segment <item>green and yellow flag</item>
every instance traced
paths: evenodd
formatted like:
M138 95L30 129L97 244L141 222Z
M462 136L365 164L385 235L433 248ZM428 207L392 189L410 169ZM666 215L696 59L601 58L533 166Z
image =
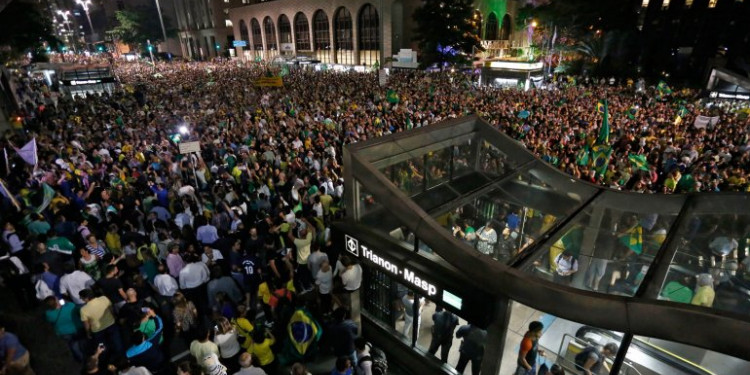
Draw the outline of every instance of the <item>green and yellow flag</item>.
M640 225L636 225L630 229L623 235L619 238L619 242L635 253L639 255L643 252L643 236L642 232L643 230Z
M647 171L649 170L649 165L645 155L631 154L630 153L628 157L629 161L630 161L631 165L637 169Z
M387 92L386 96L386 100L390 103L392 104L396 104L400 102L400 100L399 96L394 90L390 89Z
M612 151L611 147L608 145L594 145L592 148L593 165L593 169L600 175L604 175L608 166Z
M599 100L597 103L597 112L602 114L605 112L606 108L606 100Z
M637 115L638 108L634 106L630 106L627 112L627 117L632 120L634 120L636 115Z
M586 145L580 149L577 153L576 157L576 161L577 165L584 166L589 164L590 158L589 159L590 150L588 145Z
M599 102L597 109L601 104L603 108L602 110L603 116L602 124L599 131L599 134L595 143L595 144L600 145L609 145L609 137L610 131L608 109L608 104L605 98L605 100Z

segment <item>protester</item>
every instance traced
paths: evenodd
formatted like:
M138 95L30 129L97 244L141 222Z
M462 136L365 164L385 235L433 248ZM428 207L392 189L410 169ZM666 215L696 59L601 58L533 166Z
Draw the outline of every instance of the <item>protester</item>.
M258 88L247 84L275 69L263 64L157 62L154 66L120 63L113 67L119 83L112 92L71 98L53 93L28 79L19 80L23 131L7 133L0 145L10 150L34 142L38 162L32 167L20 154L9 152L7 165L0 163L9 193L2 196L3 243L27 270L34 270L53 293L82 307L81 319L88 322L88 331L108 342L102 360L110 361L124 346L141 340L132 336L134 325L141 323L143 309L158 306L171 334L172 327L189 343L195 361L208 371L205 358L212 353L225 364L208 363L214 370L243 364L221 352L212 341L212 320L221 316L234 321L241 348L252 350L254 364L273 374L275 336L264 327L287 327L288 311L315 284L321 304L319 322L334 312L332 345L356 367L355 330L345 317L350 305L350 294L361 288L363 272L356 259L336 253L331 243L331 222L343 216L343 146L473 113L516 140L548 164L582 180L612 188L647 193L672 193L750 190L748 122L729 106L703 107L691 89L666 94L656 87L637 94L631 87L556 83L542 90L500 90L475 86L471 76L450 73L392 72L387 87L380 87L374 73L345 73L292 70L280 88ZM503 223L460 221L453 233L487 255L508 259L530 243L516 231L526 212L509 208L500 218ZM402 190L445 177L445 159L424 169L418 160L407 163L392 179ZM606 170L598 171L583 152L595 143L603 121L596 102L607 97L611 153ZM463 337L461 366L475 365L484 353L480 329L466 326L455 332ZM455 322L450 318L441 323L441 342L431 342L431 352L446 357ZM507 170L501 159L486 152L478 163L485 173L500 176ZM568 283L578 268L576 255L559 257L559 280ZM633 218L617 234L621 242L647 225ZM179 142L199 141L200 153L180 154ZM595 290L604 271L601 266L590 282ZM384 100L389 89L399 94L399 102ZM255 322L259 302L265 313L265 322ZM50 303L47 315L68 309ZM189 365L179 365L182 374L194 371ZM629 260L640 254L622 249ZM66 338L71 326L55 332ZM456 169L468 162L454 159ZM21 291L29 280L17 280Z

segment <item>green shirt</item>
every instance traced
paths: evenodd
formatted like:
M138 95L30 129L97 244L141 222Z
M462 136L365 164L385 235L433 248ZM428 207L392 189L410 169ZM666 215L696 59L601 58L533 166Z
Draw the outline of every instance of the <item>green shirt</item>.
M37 235L42 234L46 234L51 228L50 224L45 221L41 220L36 220L32 222L27 226L29 233Z
M61 237L53 237L47 240L46 244L47 250L63 253L69 255L75 250L75 245L69 240L65 237L59 236Z
M73 335L77 333L81 326L81 320L78 307L73 303L66 303L58 309L52 310L47 310L45 314L46 320L53 325L55 332L58 336Z

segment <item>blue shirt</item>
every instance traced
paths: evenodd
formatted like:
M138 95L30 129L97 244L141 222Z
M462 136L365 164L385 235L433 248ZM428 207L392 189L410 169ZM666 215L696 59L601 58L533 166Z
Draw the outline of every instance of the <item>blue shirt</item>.
M15 334L6 331L0 339L0 358L6 359L8 349L15 349L15 354L11 361L15 361L22 357L27 351L25 347L23 347Z
M196 232L196 239L200 242L204 244L212 244L219 239L216 227L210 225L205 225L198 228Z

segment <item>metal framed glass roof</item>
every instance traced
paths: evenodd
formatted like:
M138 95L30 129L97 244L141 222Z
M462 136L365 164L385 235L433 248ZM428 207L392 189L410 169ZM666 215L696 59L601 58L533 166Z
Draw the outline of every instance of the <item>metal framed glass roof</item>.
M546 286L588 297L606 295L614 297L603 301L628 304L655 301L654 305L674 306L678 304L697 314L713 311L741 323L750 333L750 194L710 193L686 195L661 195L620 192L578 180L539 160L520 143L506 136L474 115L348 146L345 150L347 197L350 219L375 226L387 233L399 228L417 234L430 250L460 268L501 270L512 277L538 279ZM567 266L578 270L569 277L557 269L562 255L572 257Z

